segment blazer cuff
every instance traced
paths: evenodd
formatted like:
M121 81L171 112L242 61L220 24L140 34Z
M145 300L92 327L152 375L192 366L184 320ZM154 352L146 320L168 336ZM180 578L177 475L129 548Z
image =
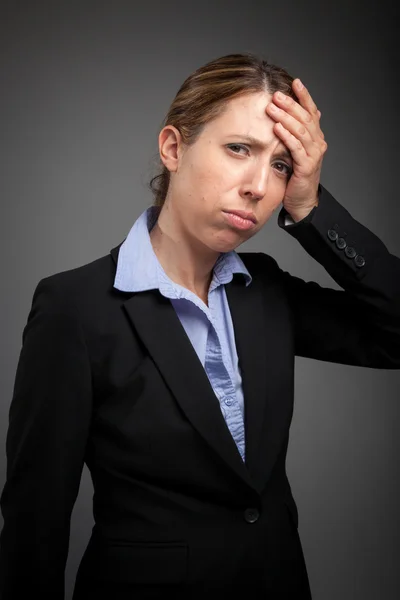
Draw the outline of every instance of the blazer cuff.
M278 215L278 224L280 228L286 229L290 227L297 227L303 224L307 223L311 221L314 213L319 207L315 206L306 217L299 221L295 222L290 215L286 209L282 207ZM318 206L320 202L321 190L322 186L319 183L317 194L318 192L318 200L319 198Z
M367 228L353 218L350 213L319 183L318 192L319 202L303 220L289 224L288 213L283 206L278 216L278 225L298 241L308 253L327 269L334 278L340 272L351 270L358 279L363 278L366 273L375 261L381 257L388 254L388 250L381 240Z

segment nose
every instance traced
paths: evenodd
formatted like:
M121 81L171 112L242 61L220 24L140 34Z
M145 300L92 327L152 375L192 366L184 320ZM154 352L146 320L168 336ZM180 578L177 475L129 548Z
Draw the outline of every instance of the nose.
M242 196L247 199L260 200L267 194L269 167L264 160L248 172L245 182L242 186L241 193Z

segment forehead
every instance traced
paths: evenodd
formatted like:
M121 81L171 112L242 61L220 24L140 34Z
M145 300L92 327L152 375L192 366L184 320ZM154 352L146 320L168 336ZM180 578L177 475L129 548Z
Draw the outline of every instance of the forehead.
M266 112L267 104L271 101L272 95L266 92L257 92L240 96L229 100L226 104L223 113L206 125L206 129L210 132L212 130L222 132L226 129L230 129L230 133L241 133L258 137L264 137L267 133L270 140L272 128L275 123Z

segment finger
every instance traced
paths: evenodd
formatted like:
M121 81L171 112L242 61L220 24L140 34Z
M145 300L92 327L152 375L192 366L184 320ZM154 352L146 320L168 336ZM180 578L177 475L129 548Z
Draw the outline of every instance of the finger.
M300 122L307 128L312 138L316 140L323 135L320 127L318 115L318 111L313 115L304 108L297 102L288 96L278 92L274 94L272 99L278 106Z
M280 109L272 103L267 107L268 111L268 114L275 120L283 125L286 130L290 132L290 133L304 148L307 155L318 160L320 152L319 146L322 141L320 137L315 139L311 136L310 132L305 125L286 112L285 110ZM316 141L318 138L319 142Z
M279 122L274 125L274 130L276 134L280 137L285 145L289 150L291 154L293 160L298 166L304 165L308 158L306 151L302 143L288 130L282 125L283 124Z
M321 118L321 111L317 109L316 105L309 92L302 82L298 78L293 81L292 85L295 89L296 94L302 106L307 109L312 116L317 118L318 120L317 134L324 140L325 136L321 129L320 130L319 122Z
M302 106L313 115L317 115L318 110L316 105L307 89L303 84L299 78L297 78L292 82L292 86Z

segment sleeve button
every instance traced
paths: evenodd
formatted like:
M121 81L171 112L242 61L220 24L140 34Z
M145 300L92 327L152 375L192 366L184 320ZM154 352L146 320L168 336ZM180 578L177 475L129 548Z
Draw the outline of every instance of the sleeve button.
M346 256L351 259L355 257L356 255L357 254L355 249L353 248L355 247L347 246L344 251Z
M344 238L342 237L338 237L338 239L336 241L336 245L340 250L344 249L347 245L347 244Z
M333 229L329 229L327 234L329 239L332 241L337 241L335 240L339 237L338 236L337 232Z
M359 268L364 266L366 262L363 256L359 255L357 255L354 260L355 263L358 268L359 266Z

